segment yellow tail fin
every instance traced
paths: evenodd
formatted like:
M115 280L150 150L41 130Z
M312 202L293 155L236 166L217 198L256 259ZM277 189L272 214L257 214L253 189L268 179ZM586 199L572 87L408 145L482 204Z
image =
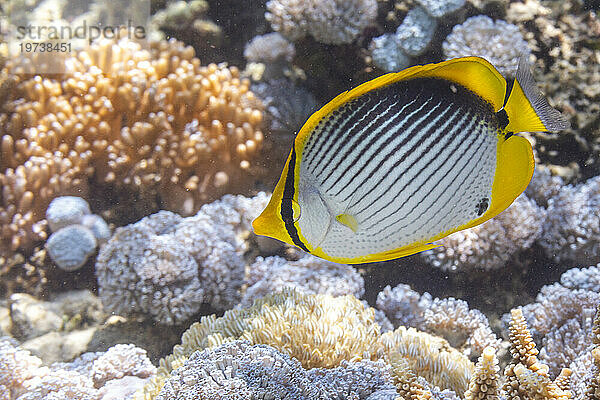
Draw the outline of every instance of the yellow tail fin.
M508 116L508 123L506 130L510 132L527 132L560 131L570 127L569 122L563 117L559 111L551 107L545 97L541 94L537 88L528 63L525 56L521 56L518 67L515 80L510 94L504 108Z

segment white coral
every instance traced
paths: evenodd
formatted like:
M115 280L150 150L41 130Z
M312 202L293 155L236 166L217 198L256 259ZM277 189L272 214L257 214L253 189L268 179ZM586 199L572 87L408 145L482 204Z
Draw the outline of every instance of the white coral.
M447 59L469 56L478 56L484 58L495 66L503 75L512 76L516 73L519 59L522 54L529 55L531 51L522 36L517 26L501 20L494 21L487 16L480 15L469 18L462 25L456 25L443 43L444 53Z
M600 177L595 177L582 184L576 186L570 185L561 189L559 194L549 200L548 211L548 217L543 227L543 232L540 243L548 256L559 262L568 262L585 264L600 263L600 218L597 213L600 208Z
M245 262L242 256L247 249L246 240L250 233L251 222L267 204L268 196L262 193L252 198L241 196L225 196L220 200L203 206L197 214L191 217L183 218L174 213L163 211L145 218L134 224L118 229L108 243L101 249L96 266L100 297L107 310L123 315L149 316L164 324L180 323L198 311L202 303L209 303L213 308L222 310L230 308L240 300L240 290L243 283Z
M361 34L364 29L373 23L377 15L377 0L310 0L306 1L296 0L269 0L267 4L266 18L271 24L272 28L292 40L297 40L309 34L313 36L317 41L328 44L338 44L351 43Z
M250 306L254 300L274 292L280 291L286 287L294 287L299 293L312 294L325 294L336 296L351 294L359 298L364 294L364 282L359 273L351 266L333 263L310 255L307 255L296 261L290 261L278 256L264 258L259 256L250 267L248 282L249 286L241 302L241 306Z

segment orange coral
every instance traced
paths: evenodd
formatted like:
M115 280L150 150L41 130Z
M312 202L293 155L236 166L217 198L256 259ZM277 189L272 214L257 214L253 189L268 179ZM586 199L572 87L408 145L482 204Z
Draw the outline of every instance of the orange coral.
M107 40L97 41L86 50L64 59L65 74L49 77L15 74L29 71L30 65L9 63L1 73L16 76L15 89L10 92L4 105L0 104L0 127L4 135L1 139L0 182L3 188L0 199L0 240L13 249L28 247L35 241L45 239L44 212L52 197L69 194L85 197L90 184L111 184L160 196L164 208L186 213L194 212L202 203L220 196L226 192L247 190L263 171L254 162L263 144L262 123L262 104L249 89L249 81L240 78L238 68L222 65L201 66L192 49L174 40L153 43L148 51L131 41L123 39L117 42Z

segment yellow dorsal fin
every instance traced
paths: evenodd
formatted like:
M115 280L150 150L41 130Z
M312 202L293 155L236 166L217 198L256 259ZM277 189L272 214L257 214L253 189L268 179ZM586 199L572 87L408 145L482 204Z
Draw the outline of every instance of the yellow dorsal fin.
M521 56L514 84L506 104L504 108L508 116L509 123L505 129L510 132L524 132L531 131L535 132L546 131L559 131L569 128L570 125L568 121L564 119L559 111L551 107L544 96L538 91L525 56Z
M303 143L321 119L345 103L370 91L400 81L422 77L442 78L462 85L480 96L493 105L494 111L498 111L503 106L506 89L506 81L498 71L485 59L478 57L463 57L437 63L413 66L399 72L386 74L360 85L353 89L340 94L312 115L303 126L296 137L297 150L301 151Z

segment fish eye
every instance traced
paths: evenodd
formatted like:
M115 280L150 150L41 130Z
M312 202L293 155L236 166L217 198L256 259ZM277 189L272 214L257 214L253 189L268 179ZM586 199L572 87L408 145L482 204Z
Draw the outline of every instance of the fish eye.
M299 204L293 199L291 199L292 208L293 214L293 221L294 223L298 221L300 219L301 213L301 208Z

